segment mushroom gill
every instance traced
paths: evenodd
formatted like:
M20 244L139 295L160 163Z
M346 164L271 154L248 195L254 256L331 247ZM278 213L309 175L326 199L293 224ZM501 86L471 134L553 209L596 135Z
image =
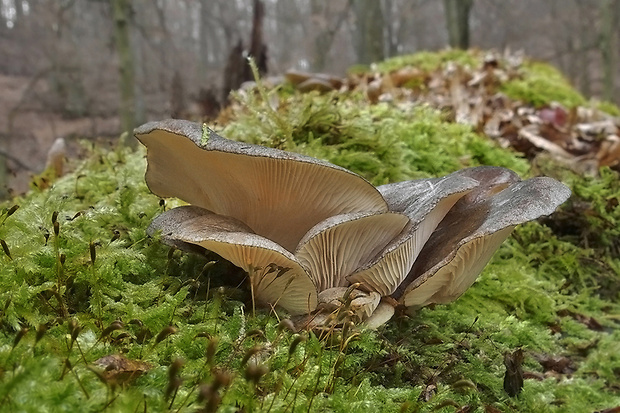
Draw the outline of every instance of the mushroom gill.
M499 179L492 184L482 184L468 195L462 198L446 216L425 245L409 274L392 296L407 307L419 307L434 303L446 303L455 300L471 285L503 241L508 237L516 225L550 214L570 196L570 190L555 180L545 177L534 178L516 183L518 179L515 175ZM493 171L500 174L504 171Z
M146 232L152 235L161 230L162 240L179 248L193 250L193 246L199 246L215 253L248 272L252 290L258 302L265 305L280 305L293 314L303 314L313 311L317 304L317 292L313 282L294 256L278 244L264 237L253 233L247 225L233 218L215 214L205 209L194 206L181 206L167 211L156 217Z
M160 197L177 197L190 204L198 206L219 214L233 217L247 224L254 232L272 240L292 252L308 230L321 221L335 215L356 212L387 212L387 206L377 189L361 177L345 169L314 158L270 148L228 140L196 123L180 120L146 123L134 131L136 138L148 148L146 181L151 191Z
M134 132L147 149L147 184L152 191L162 197L177 197L190 204L164 212L154 220L148 230L149 235L159 233L163 242L191 251L211 250L246 271L253 297L264 305L281 307L294 315L310 314L308 326L334 322L334 314L344 312L371 329L383 324L394 314L394 305L403 305L412 308L455 300L469 287L516 225L551 213L570 196L569 188L550 178L534 178L523 181L513 172L504 168L483 166L461 170L444 177L392 183L375 188L360 176L343 168L306 156L228 140L197 124L178 119L145 124Z

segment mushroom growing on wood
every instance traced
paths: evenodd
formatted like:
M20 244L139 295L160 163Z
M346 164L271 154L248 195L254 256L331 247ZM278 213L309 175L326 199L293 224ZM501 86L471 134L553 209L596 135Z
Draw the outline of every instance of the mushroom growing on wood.
M162 197L176 197L190 204L166 211L156 218L148 229L149 234L160 233L163 242L191 251L207 249L247 271L253 299L260 304L280 307L295 315L312 314L313 324L334 322L332 314L344 307L352 319L374 328L390 319L397 304L413 308L435 303L446 303L459 297L473 282L494 253L516 225L551 213L570 196L569 188L550 178L535 178L523 181L510 170L496 167L467 168L444 177L402 182L375 187L358 175L345 169L311 157L225 139L199 124L180 120L146 123L135 130L135 135L147 148L147 183L152 192Z

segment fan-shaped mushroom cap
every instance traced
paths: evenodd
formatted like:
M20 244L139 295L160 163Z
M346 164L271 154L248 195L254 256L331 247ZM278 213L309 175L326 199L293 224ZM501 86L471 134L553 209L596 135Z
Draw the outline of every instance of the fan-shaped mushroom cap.
M418 307L434 303L446 303L458 298L475 280L494 253L516 225L550 214L570 196L570 190L564 185L553 179L544 177L534 178L505 187L516 178L510 174L497 170L503 177L497 175L493 184L483 185L459 201L440 224L423 249L406 279L392 296L408 307ZM488 175L495 171L489 170L483 172ZM506 188L497 192L498 188Z
M383 251L353 274L347 278L351 283L359 282L364 289L378 292L382 295L390 295L401 283L408 273L422 248L436 227L453 205L462 197L479 184L476 180L455 173L442 178L416 180L384 185L378 188L386 200L391 211L402 213L409 218L410 222L400 235L392 240Z
M493 166L480 166L459 170L453 174L466 177L476 180L479 184L476 189L467 194L461 202L464 203L472 203L481 201L499 192L513 184L521 181L521 178L513 171L506 168Z
M293 255L279 245L264 237L252 233L248 226L233 218L215 214L202 208L194 206L184 206L169 210L155 218L148 230L150 234L160 231L162 238L165 242L183 247L190 244L197 245L216 253L249 273L256 300L264 304L279 305L293 314L302 314L312 312L317 306L317 294L315 285Z
M147 184L152 192L163 197L177 197L189 203L210 210L217 214L233 217L247 224L254 232L280 244L289 251L293 251L304 234L317 223L331 216L354 212L387 212L387 206L377 189L361 177L345 169L310 157L265 147L227 140L206 129L204 135L200 124L179 120L146 123L135 130L135 135L147 148L148 167L146 177Z
M311 276L319 291L330 289L334 287L346 287L349 283L345 277L374 257L405 228L409 220L406 215L389 212L387 213L356 213L339 215L326 219L312 228L301 241L295 253L296 257Z

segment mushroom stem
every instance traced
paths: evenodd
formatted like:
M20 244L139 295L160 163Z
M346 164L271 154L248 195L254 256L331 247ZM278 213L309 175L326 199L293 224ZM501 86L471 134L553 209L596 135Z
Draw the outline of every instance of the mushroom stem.
M252 266L250 266L248 270L248 275L250 283L251 296L252 304L252 314L254 318L256 314L256 304L255 295L254 284L256 272L255 273L256 268Z

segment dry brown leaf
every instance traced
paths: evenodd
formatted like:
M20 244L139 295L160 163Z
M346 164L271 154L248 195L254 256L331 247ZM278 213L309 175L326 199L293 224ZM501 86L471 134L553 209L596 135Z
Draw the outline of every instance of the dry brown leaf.
M503 386L505 391L509 396L514 397L520 393L523 387L523 382L524 380L522 366L524 355L523 350L519 348L513 352L504 354L504 362L506 369L504 377Z
M110 384L124 384L129 383L150 369L152 367L148 363L138 360L129 359L121 355L108 355L96 360L94 363L96 367L103 369L101 373L102 377Z
M542 355L538 357L538 361L545 370L545 372L553 372L563 374L571 374L577 370L574 364L568 357L555 355Z

